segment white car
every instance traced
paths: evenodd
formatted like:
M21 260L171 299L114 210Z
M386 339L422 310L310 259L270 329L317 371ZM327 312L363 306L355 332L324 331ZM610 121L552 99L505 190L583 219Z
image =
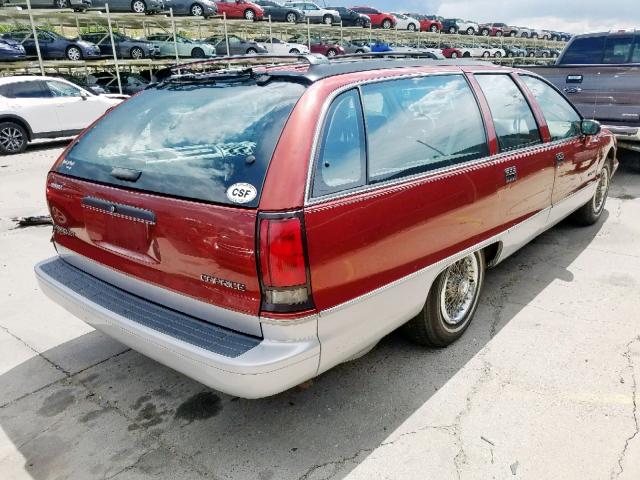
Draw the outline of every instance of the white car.
M472 47L464 46L455 47L462 52L462 57L465 58L473 57L474 58L501 58L506 56L506 51L500 48L492 47L488 45L481 45Z
M288 7L295 8L303 11L311 23L322 23L326 25L331 25L335 23L339 23L341 19L339 11L323 8L312 2L304 1L293 1L291 2L286 2L284 5Z
M473 35L478 35L480 32L480 28L478 23L466 20L460 19L456 19L456 25L458 29L458 33L462 34Z
M518 29L518 36L524 38L534 38L534 32L532 29L525 27L514 27ZM536 35L537 37L537 32Z
M271 39L267 38L259 38L255 39L259 46L265 49L270 53L275 54L308 54L309 50L308 46L298 43L293 43L284 41L273 36Z
M391 13L396 19L396 30L420 31L420 22L414 18L404 14L395 13Z
M64 79L44 76L18 76L0 78L0 155L23 153L29 141L42 138L56 138L76 135L112 107L120 103L123 99L96 95Z

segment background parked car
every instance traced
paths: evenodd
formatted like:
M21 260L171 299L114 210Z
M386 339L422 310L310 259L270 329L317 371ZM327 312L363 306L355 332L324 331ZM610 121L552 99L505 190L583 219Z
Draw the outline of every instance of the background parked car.
M479 25L474 22L458 18L453 20L453 25L455 25L457 34L458 33L470 35L476 35L479 33L480 29ZM450 23L449 30L452 28ZM455 33L450 31L449 31L449 33Z
M254 43L269 53L276 54L305 54L309 53L309 48L304 44L287 42L275 37L270 38L256 38ZM224 53L226 55L226 45Z
M299 2L295 1L285 3L285 6L296 8L303 11L310 23L322 23L328 25L340 22L341 19L338 11L332 9L320 7L315 3L307 1L305 2Z
M392 29L396 24L396 19L392 14L383 12L377 9L371 7L365 6L357 6L352 8L350 9L358 13L366 15L370 18L372 27L375 28Z
M109 3L109 9L113 12L132 12L141 14L144 13L157 13L164 10L164 4L162 0L92 0L93 7L97 7L103 9L105 8L106 3Z
M262 53L268 53L267 49L255 41L242 39L242 38L235 35L228 35L229 45L229 51L227 54L227 44L223 35L219 35L215 36L209 37L202 41L214 49L215 54L224 56L231 55L247 55Z
M526 27L516 27L518 30L518 36L522 38L532 38L533 32L534 31Z
M404 14L419 21L420 27L420 31L427 31L431 32L436 33L441 31L443 27L442 23L439 19L432 15L428 15L413 13L406 13Z
M5 60L18 60L22 59L26 57L26 52L24 46L19 43L18 41L7 38L0 38L0 61Z
M89 76L69 75L61 74L52 75L50 76L57 78L61 78L74 84L84 89L88 90L96 95L102 95L109 94L109 91L96 83L94 78L89 78Z
M13 154L23 152L29 141L40 138L52 138L75 135L90 124L107 110L121 101L119 100L96 95L63 79L38 76L14 76L0 78L0 154Z
M264 11L263 19L265 20L271 17L272 21L282 21L290 23L305 22L305 15L303 11L297 8L290 6L285 6L272 0L254 0L254 3L260 6Z
M505 50L506 56L510 58L519 57L526 57L527 55L527 50L519 46L515 45L504 45L503 49Z
M134 39L117 32L113 32L113 37L116 49L117 56L120 58L127 58L138 59L154 57L159 55L157 48L152 43L141 40ZM99 47L102 55L107 56L112 56L113 54L111 39L108 32L104 31L102 32L95 32L85 33L81 35L82 39L95 44Z
M33 8L57 8L62 9L71 8L75 11L85 11L92 6L91 0L32 0L30 3ZM3 2L0 2L0 6L18 5L22 6L26 5L26 0L7 0Z
M52 31L42 30L38 30L37 33L40 52L43 59L58 59L79 60L85 59L100 58L101 54L100 49L97 45L80 39L72 39L66 38ZM3 34L2 38L14 40L20 42L25 49L27 55L33 56L37 55L35 43L31 30L18 30L9 32Z
M369 17L363 14L354 11L348 8L344 7L328 6L330 7L326 7L331 10L335 10L339 13L341 21L343 26L352 26L366 28L370 26L371 21Z
M420 31L420 22L416 19L404 14L392 13L392 14L396 19L396 28L399 30Z
M218 14L218 9L214 0L170 0L165 3L165 9L170 7L173 9L173 13L177 15L187 15L206 18Z
M167 56L171 57L175 56L175 48L177 47L179 57L203 58L208 57L215 56L215 50L212 46L205 42L195 41L182 36L177 35L175 45L173 35L163 33L150 35L145 39L155 46L159 56Z
M502 23L492 23L488 24L484 24L480 25L480 35L485 36L489 36L500 37L504 35L504 30L510 28L506 24Z
M310 42L310 53L321 54L328 57L334 57L338 55L345 55L345 49L340 45L330 40L317 37L311 37ZM307 44L307 40L306 37L300 35L291 38L289 41L293 43L298 43Z
M462 53L458 48L448 45L442 45L440 49L441 49L443 55L447 58L453 58L453 59L462 57Z
M356 43L344 40L340 41L339 39L332 39L329 41L341 46L344 49L346 54L362 54L371 52L371 48L367 45L363 43Z
M127 72L120 72L120 79L122 87L122 93L128 95L133 95L144 89L149 83L145 78L138 74ZM88 75L88 82L97 84L112 94L118 94L119 92L117 77L114 72L99 72Z
M244 0L219 0L215 2L216 4L219 15L226 14L226 17L232 19L244 19L253 21L263 19L264 15L264 10L258 4Z

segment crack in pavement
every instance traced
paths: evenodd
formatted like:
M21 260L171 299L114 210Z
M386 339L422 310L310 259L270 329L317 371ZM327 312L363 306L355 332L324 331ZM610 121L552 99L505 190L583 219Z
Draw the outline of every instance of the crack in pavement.
M630 436L626 438L624 446L617 460L617 471L612 471L611 477L612 479L617 478L623 473L624 469L623 463L630 444L638 434L640 430L640 422L638 418L638 407L636 398L638 391L637 379L635 373L635 367L631 352L631 348L633 344L640 341L640 336L638 336L626 344L626 349L623 355L626 359L628 364L626 368L630 369L631 373L632 404L633 406L632 415L634 423L634 431Z

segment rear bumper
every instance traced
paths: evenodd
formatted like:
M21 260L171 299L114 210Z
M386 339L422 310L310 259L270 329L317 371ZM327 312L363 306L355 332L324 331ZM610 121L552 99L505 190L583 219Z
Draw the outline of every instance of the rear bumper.
M143 354L188 376L214 389L245 398L258 398L276 394L315 376L318 372L320 348L313 318L309 320L311 328L305 328L305 334L288 337L277 329L296 329L295 325L265 328L265 338L261 339L223 328L159 305L121 290L70 265L58 256L35 265L35 272L41 288L51 299L88 324Z
M609 130L615 135L618 142L618 147L624 149L640 152L640 127L635 127L616 125L603 125L603 127Z

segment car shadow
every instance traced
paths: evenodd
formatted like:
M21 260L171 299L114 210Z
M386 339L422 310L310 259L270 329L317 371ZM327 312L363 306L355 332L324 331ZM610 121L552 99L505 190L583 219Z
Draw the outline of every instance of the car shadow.
M289 479L309 478L320 467L332 469L332 478L343 478L356 466L359 453L373 450L456 374L533 299L556 280L571 282L574 275L566 268L588 247L608 219L608 211L602 221L584 229L564 221L488 272L481 303L470 327L461 339L446 349L429 349L415 345L396 332L385 337L372 352L359 359L341 365L300 386L270 398L248 401L216 392L133 351L126 349L106 358L97 358L76 372L66 371L63 379L0 408L0 427L25 459L22 467L35 480L63 477L88 479L110 477L121 471L132 472L139 469L143 477L157 475L163 478L182 472L185 478L199 478L207 474L226 478ZM88 346L99 351L101 344L113 341L93 331L42 353L52 363L87 354ZM0 392L34 373L43 358L36 356L0 376ZM510 308L502 308L508 298Z

